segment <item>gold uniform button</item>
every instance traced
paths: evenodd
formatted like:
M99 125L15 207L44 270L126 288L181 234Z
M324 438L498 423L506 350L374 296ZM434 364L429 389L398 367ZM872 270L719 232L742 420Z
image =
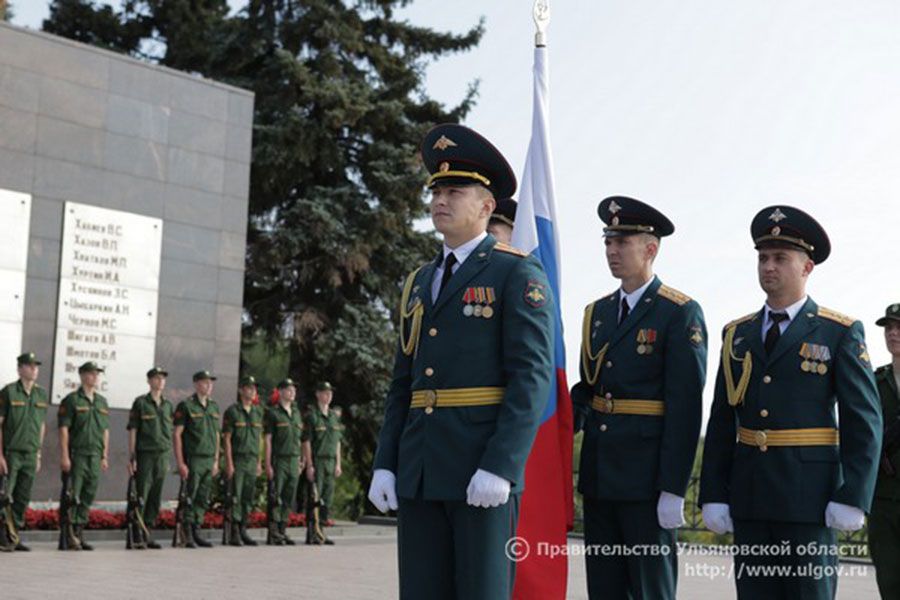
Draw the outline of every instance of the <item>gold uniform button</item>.
M605 365L607 368L611 368L613 365L612 361L607 361L605 364Z
M427 414L429 415L433 413L433 407L429 406L427 406L424 410L425 414Z
M425 369L425 375L430 377L431 376L434 374L434 369L430 367L429 367Z
M604 431L603 432L607 431L607 425L605 424L601 424L600 427L600 431Z
M772 377L768 375L765 375L763 378L763 382L767 384L771 382L772 381Z
M768 410L764 409L763 408L760 412L760 416L763 417L768 417L769 414Z
M606 393L605 396L606 399L612 399L612 394L610 393Z
M429 336L433 337L437 336L438 332L439 331L435 328L431 328L429 331Z

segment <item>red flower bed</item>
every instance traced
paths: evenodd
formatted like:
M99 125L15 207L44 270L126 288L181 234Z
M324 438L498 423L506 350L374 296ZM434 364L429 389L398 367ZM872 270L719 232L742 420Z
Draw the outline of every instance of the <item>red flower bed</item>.
M38 510L28 508L25 514L26 530L55 530L59 528L58 511L54 509ZM88 529L124 529L126 524L126 513L92 509L89 514ZM162 510L159 515L157 527L161 529L173 529L175 522L174 510ZM217 512L207 512L204 519L203 527L213 529L222 528L223 516ZM252 528L266 526L266 515L261 510L251 513L247 525ZM305 526L305 515L292 513L289 519L288 526L293 527L300 527Z

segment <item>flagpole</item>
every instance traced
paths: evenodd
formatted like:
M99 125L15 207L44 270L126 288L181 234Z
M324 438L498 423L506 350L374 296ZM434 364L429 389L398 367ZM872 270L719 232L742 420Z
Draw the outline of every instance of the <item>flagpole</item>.
M533 8L533 16L536 28L535 43L535 47L546 47L546 33L550 20L550 11L549 0L535 0Z

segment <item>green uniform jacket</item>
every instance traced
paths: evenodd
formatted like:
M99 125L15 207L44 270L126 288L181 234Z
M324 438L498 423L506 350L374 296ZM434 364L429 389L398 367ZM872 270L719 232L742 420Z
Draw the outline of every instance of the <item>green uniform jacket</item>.
M242 405L238 402L229 407L224 414L222 428L222 432L231 434L232 458L252 458L258 461L260 449L260 441L263 423L263 410L260 406L251 404L249 412L244 410Z
M892 366L888 364L879 368L875 374L882 410L884 422L886 427L900 419L900 396L898 392ZM879 472L875 490L875 497L894 500L900 500L900 473L892 476ZM900 469L900 446L889 457L894 469Z
M581 380L571 394L578 410L586 411L578 491L593 498L618 501L656 500L661 490L684 497L693 466L702 419L702 393L706 376L707 334L703 313L698 303L654 279L624 322L618 325L620 295L618 291L589 305L587 339L583 340L594 357L606 345L605 354L586 365L582 351ZM664 416L602 413L589 408L594 395L607 398L613 399L655 400L664 401ZM600 372L592 386L588 380L593 380L598 367Z
M301 442L304 432L303 420L298 407L293 405L290 415L280 404L268 408L265 418L265 433L272 435L272 457L299 457L301 453Z
M35 452L40 449L40 431L45 419L48 403L46 390L35 383L29 396L26 392L20 380L5 386L0 392L0 417L4 418L3 427L3 451Z
M310 441L313 458L336 458L338 445L342 439L344 428L337 413L329 408L328 415L322 415L318 405L314 404L305 420L303 435L303 441Z
M408 355L399 347L374 466L397 474L397 490L400 497L415 498L421 482L424 500L464 500L471 476L480 468L511 481L513 494L524 490L524 467L549 396L553 373L554 299L540 262L506 246L496 249L496 240L489 234L462 264L433 305L431 297L433 274L443 259L442 254L415 273L409 304L422 306L422 319L416 349ZM410 409L412 391L439 390L500 385L505 388L500 405L437 408L429 415L421 408ZM468 288L483 288L494 297L491 318L464 315Z
M136 430L136 452L166 452L170 450L172 445L173 415L174 410L170 401L162 397L159 406L153 399L150 393L135 398L129 416L127 430Z
M69 394L62 401L58 410L58 427L69 427L69 450L71 455L88 456L103 455L103 433L109 429L109 409L107 401L103 396L95 392L93 401L89 400L80 386L76 391Z
M880 456L882 422L876 386L866 347L862 323L819 306L810 298L779 339L769 358L765 352L761 329L764 315L762 310L730 323L725 329L735 326L733 345L724 364L720 363L705 441L699 503L729 503L732 517L739 519L824 524L825 507L830 500L870 511ZM754 430L837 427L835 403L840 416L840 446L769 447L764 453L760 448L735 442L738 425ZM731 369L735 382L739 382L747 352L753 361L743 402L734 407L729 404L724 369ZM826 372L819 374L816 369L802 370L804 343L808 352L814 344Z
M184 426L182 437L184 460L188 460L200 457L214 458L220 431L220 417L219 408L216 402L210 398L205 408L201 403L195 393L192 396L178 405L175 412L174 421L175 426Z

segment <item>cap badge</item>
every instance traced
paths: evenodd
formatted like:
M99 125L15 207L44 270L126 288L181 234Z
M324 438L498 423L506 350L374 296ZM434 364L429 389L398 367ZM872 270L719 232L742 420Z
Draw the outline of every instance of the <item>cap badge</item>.
M618 226L620 221L619 217L616 216L611 220L611 224L614 226Z
M781 232L781 228L778 226L774 226L771 230L771 235L778 236Z
M439 167L439 171L442 172L446 172L450 170L450 166L448 162L445 161L440 163Z
M443 134L433 145L433 149L444 150L450 147L455 147L458 145L450 139Z
M776 208L774 212L769 216L769 220L771 220L777 223L787 218L787 216L779 209L781 208Z
M614 201L612 201L609 206L608 209L610 213L615 214L620 210L621 210L621 206L620 206Z

